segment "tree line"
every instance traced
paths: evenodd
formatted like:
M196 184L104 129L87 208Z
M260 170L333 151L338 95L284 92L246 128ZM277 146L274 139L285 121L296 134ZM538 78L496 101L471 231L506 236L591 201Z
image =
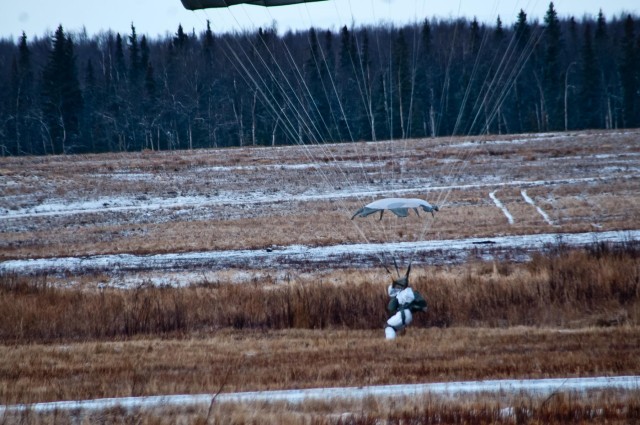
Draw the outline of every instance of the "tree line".
M278 34L276 27L214 35L208 22L205 31L186 33L180 25L174 35L156 39L139 36L133 23L129 34L106 32L94 36L66 33L61 24L52 36L28 40L24 33L17 41L0 39L0 155L22 155L184 149L236 146L359 141L442 136L640 127L640 42L638 17L628 15L607 19L601 10L595 18L561 18L551 2L542 22L530 21L521 9L514 26L504 27L499 16L494 25L482 25L475 19L426 20L399 28L391 25L343 27L338 31L314 29Z

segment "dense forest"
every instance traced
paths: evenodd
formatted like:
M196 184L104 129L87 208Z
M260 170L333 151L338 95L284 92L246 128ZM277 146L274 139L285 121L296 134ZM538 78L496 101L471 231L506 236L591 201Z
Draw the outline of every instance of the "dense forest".
M138 34L133 23L129 35L110 32L93 35L66 32L61 24L54 33L29 41L24 34L17 40L0 40L0 156L174 149L392 139L462 135L556 131L578 129L640 127L640 21L632 15L607 18L601 10L595 18L561 18L551 2L542 22L528 20L525 11L520 11L513 27L504 27L499 16L494 25L484 25L473 19L438 20L430 19L397 28L388 24L368 27L344 26L338 32L317 29L279 34L275 27L215 35L208 23L201 33L185 32L180 25L174 35L154 40Z

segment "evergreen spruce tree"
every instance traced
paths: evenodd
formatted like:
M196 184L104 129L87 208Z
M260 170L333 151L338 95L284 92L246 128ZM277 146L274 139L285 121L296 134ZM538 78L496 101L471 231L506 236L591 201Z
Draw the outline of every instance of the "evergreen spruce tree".
M340 140L338 129L338 124L341 108L340 103L340 99L335 90L336 70L336 60L334 46L334 33L330 30L325 30L323 38L323 44L324 60L327 73L327 84L329 84L331 88L327 94L328 98L329 116L327 120L329 137L330 140L335 141Z
M126 80L127 68L125 60L123 43L121 35L118 33L116 34L115 51L115 80L118 82L123 82Z
M504 40L505 36L505 32L504 30L502 21L499 15L498 16L496 20L496 26L494 32L494 37L497 42L500 43Z
M524 48L530 43L531 30L530 26L527 20L527 15L522 8L518 14L516 23L514 25L514 31L517 44L520 48Z
M51 153L58 154L69 152L80 148L74 144L78 143L79 120L82 107L82 95L77 74L72 38L66 36L61 24L54 34L48 62L44 69L42 77L42 107L43 117L49 131L50 139Z
M544 18L545 27L544 38L544 45L545 49L543 67L543 87L545 112L544 116L546 123L545 130L560 130L564 128L563 121L564 114L563 101L564 95L563 84L566 70L562 69L561 54L562 49L561 30L559 20L553 2L551 2Z
M434 137L436 133L435 92L433 72L435 68L433 53L431 26L429 20L425 19L420 29L420 41L417 59L417 65L415 87L415 112L416 136L421 137Z
M514 109L508 100L513 92L510 88L513 82L508 79L512 76L508 73L507 63L515 63L512 58L513 45L507 41L507 34L503 27L501 18L498 15L492 38L489 43L491 53L495 58L510 59L508 60L492 61L488 68L491 73L492 82L486 85L484 89L487 94L487 99L491 100L492 104L484 106L490 110L486 112L496 116L484 131L501 134L510 132L509 123L511 120L510 111ZM502 91L507 89L507 93Z
M43 39L28 43L24 34L15 41L0 42L0 155L221 146L249 143L268 144L307 140L366 140L491 132L535 132L566 129L640 127L640 42L637 15L607 20L602 10L594 17L559 19L552 2L543 23L530 22L521 10L514 27L506 28L499 17L487 31L475 20L427 21L398 28L385 26L317 32L287 34L281 39L274 29L252 34L227 34L216 39L209 23L199 38L179 27L176 33L160 39L147 39L133 27L125 36L109 32L90 38L85 34L73 39L59 27L46 50Z
M130 71L129 69L131 83L135 86L143 74L143 66L141 58L141 49L139 45L136 31L135 26L131 23L131 33L128 38L129 42L129 57Z
M34 89L35 85L32 67L32 53L28 45L26 34L23 32L18 45L18 57L12 60L10 80L10 88L8 92L8 110L10 118L6 122L6 142L1 149L0 156L7 152L16 155L27 153L41 153L40 145L36 143L37 139L37 117L33 117L34 95Z
M373 82L371 76L371 57L369 35L369 31L365 28L360 33L360 46L358 58L359 67L358 72L359 76L358 81L360 85L360 96L362 100L362 107L358 109L362 112L358 118L358 140L374 140L375 130L373 123L373 117L372 88Z
M601 40L606 39L608 35L606 25L606 19L602 10L603 9L600 9L597 17L596 24L595 39L597 40Z
M615 94L617 83L615 82L618 70L616 69L617 59L611 56L614 51L611 38L608 31L606 19L602 10L600 10L597 17L594 38L594 48L598 64L599 76L599 85L601 90L598 109L600 110L602 115L599 119L603 123L604 127L609 129L614 127L616 112L613 106L613 100L616 96Z
M181 24L179 24L178 29L173 39L173 43L175 47L179 49L183 49L187 48L189 42L189 38L187 34L185 33Z
M639 90L640 84L638 80L638 67L640 63L636 41L634 28L635 24L631 15L628 15L624 22L624 33L622 39L622 56L619 69L622 88L623 125L628 128L640 126L640 119Z
M485 114L483 100L481 94L483 80L486 75L487 70L480 57L482 40L481 27L475 17L470 24L469 39L469 56L465 61L465 80L466 84L465 88L466 92L462 107L464 111L461 123L462 134L477 134L483 130L486 126L482 118Z
M143 96L142 97L142 103L144 111L143 120L145 124L145 134L144 149L159 150L160 148L159 124L157 122L158 115L159 110L157 96L157 85L154 74L154 69L152 63L148 61L145 71Z
M521 65L523 70L517 74L517 78L514 85L514 101L515 107L511 114L515 116L510 120L515 122L512 126L515 132L536 131L540 131L539 120L537 119L536 108L540 108L542 101L538 95L537 84L533 75L533 66L531 62L527 61ZM534 44L532 40L532 30L527 18L527 14L521 9L518 15L517 20L514 26L514 35L517 48L517 59L514 63L518 64L525 59Z
M316 30L312 27L308 33L308 41L309 45L307 57L304 67L305 76L307 88L309 115L315 125L311 126L316 129L320 140L325 140L329 137L328 130L330 123L329 105L325 89L326 71L320 46Z
M83 108L83 129L82 134L86 141L86 151L94 153L97 152L102 152L106 150L106 146L99 141L99 132L97 124L98 120L99 110L101 103L99 98L100 92L93 63L90 58L87 62L84 73Z
M351 118L357 114L356 109L357 89L356 76L354 70L355 56L355 44L351 33L347 27L343 26L340 32L339 69L337 71L337 88L339 96L340 109L337 113L337 118L338 126L337 130L339 139L345 141L353 141L354 137L350 128Z
M591 31L591 25L587 22L584 29L582 52L580 63L581 73L581 80L579 98L580 121L575 123L573 127L593 129L603 127L599 120L603 115L600 109L601 88L598 64L593 45L593 39Z
M203 51L205 58L205 65L210 68L212 65L214 54L214 50L215 46L214 45L215 41L213 33L211 29L210 21L208 19L206 25L206 30L204 34L203 45Z

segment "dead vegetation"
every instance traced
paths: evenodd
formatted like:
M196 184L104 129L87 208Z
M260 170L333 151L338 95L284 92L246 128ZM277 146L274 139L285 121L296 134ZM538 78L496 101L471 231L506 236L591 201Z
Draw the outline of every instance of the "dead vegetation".
M506 329L472 328L409 328L406 335L393 343L385 342L381 330L242 330L226 329L213 333L170 338L145 338L119 341L79 342L60 344L37 344L0 347L3 363L0 367L2 379L0 397L2 404L27 403L61 400L82 400L99 398L180 394L214 394L222 387L224 392L332 387L356 387L365 385L404 384L473 380L634 375L638 369L637 346L640 341L640 332L637 327L622 326L613 328L585 328L568 332L552 328L515 327Z
M4 345L0 346L0 404L158 394L207 393L224 384L225 391L235 391L529 377L612 375L636 374L640 366L637 348L640 343L640 288L639 249L634 242L623 246L595 245L583 251L559 246L526 264L482 263L415 271L413 286L427 296L431 310L415 319L405 336L390 344L383 340L382 325L386 319L385 282L373 281L356 273L333 275L332 279L295 281L274 285L258 281L243 285L207 282L184 288L143 286L132 290L63 288L48 284L45 276L34 280L25 277L3 276L0 286L0 335Z
M557 232L579 232L636 229L640 208L637 158L640 153L638 131L507 136L465 139L455 138L302 147L295 146L272 149L235 149L70 156L0 158L0 232L0 260L126 253L143 255L153 253L262 248L274 245L304 244L311 246L365 242L361 230L349 218L369 197L356 195L361 192L402 190L405 196L419 196L442 206L441 213L423 235L423 240ZM515 216L512 226L487 195L493 190ZM46 208L52 204L63 205L79 203L78 209L71 213L48 214ZM551 225L521 196L523 188L550 217ZM390 236L374 230L365 234L370 241L388 241ZM161 200L163 206L148 208ZM21 210L23 216L11 216Z
M637 375L640 368L640 273L637 241L616 245L596 243L585 249L570 249L559 242L523 265L507 261L413 269L413 284L429 300L430 312L418 316L405 335L389 345L383 339L386 274L381 270L282 270L286 277L263 274L240 286L233 279L242 270L231 270L187 287L159 287L143 283L126 291L105 286L106 274L75 276L76 286L62 286L69 276L0 275L0 404L164 394L190 394L256 390L413 383L481 379ZM302 148L284 148L17 158L0 158L0 256L1 260L117 253L143 254L271 247L275 245L303 244L314 246L363 242L348 216L363 203L333 179L330 186L311 176L318 165L296 168L310 160ZM315 149L312 157L330 168L333 157L356 166L344 168L358 187L390 188L385 179L392 170L406 196L422 196L445 205L422 238L439 239L537 233L638 229L640 182L638 178L639 132L629 131L547 135L490 137L491 141L454 139L408 141L403 145L409 159L402 167L390 160L398 153L395 143L343 145ZM65 423L77 421L112 423L311 423L315 424L428 423L633 423L640 420L637 394L608 393L591 396L559 394L545 400L524 396L502 401L483 397L473 400L412 399L403 403L373 399L351 404L322 403L206 406L163 411L113 410L76 416L72 412L0 414L0 423ZM41 205L119 198L172 203L162 208L119 208L111 203L91 211L51 215L37 211ZM488 196L493 190L516 218L512 226ZM551 225L524 199L523 189L549 217ZM368 229L370 241L387 240L389 235ZM209 199L194 206L181 203L193 196ZM364 158L368 171L365 179L356 171ZM9 217L19 209L25 216Z
M229 282L202 282L183 288L143 285L127 291L107 288L97 290L63 289L49 283L46 276L33 278L14 275L0 276L0 313L4 319L0 324L1 341L16 343L68 340L89 340L198 332L225 328L246 329L324 329L328 328L377 329L386 319L384 309L388 277L381 273L376 276L336 272L331 279L292 277L288 283L274 285L262 280L240 285ZM620 245L595 244L586 250L570 249L559 244L546 253L536 254L532 261L525 264L499 263L476 263L457 268L446 267L414 270L412 277L414 287L429 297L430 311L418 320L417 326L433 327L468 326L489 327L512 326L593 326L610 322L614 324L637 323L640 316L640 269L638 265L639 249L635 241Z

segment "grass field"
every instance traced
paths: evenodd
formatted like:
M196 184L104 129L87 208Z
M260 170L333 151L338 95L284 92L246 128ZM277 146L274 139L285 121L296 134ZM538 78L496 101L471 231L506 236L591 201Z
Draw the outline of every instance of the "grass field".
M146 269L123 272L140 276L141 284L117 287L113 272L39 275L3 273L0 283L0 404L136 396L495 379L640 375L640 246L632 240L616 244L597 243L578 249L558 243L532 255L527 262L471 260L463 264L414 265L412 285L427 297L430 307L394 343L383 340L388 276L382 267L366 268L348 262L331 270L223 270L213 279L205 274L190 285L154 285L145 281ZM146 254L301 245L316 246L361 242L363 231L371 242L406 238L408 233L385 235L384 229L350 221L350 212L360 207L370 192L421 196L443 207L422 233L425 240L610 230L638 230L640 214L640 131L497 137L484 140L439 139L409 142L334 146L314 154L315 166L300 147L186 152L151 152L74 157L0 158L0 260L92 256L115 253ZM558 393L544 400L525 394L457 399L367 400L349 403L221 405L165 411L111 410L73 418L73 413L3 413L0 423L66 423L72 421L116 423L378 423L633 423L640 420L640 406L636 393L611 391L583 394ZM330 174L338 161L342 171L367 167L366 179L354 171L347 187L335 176L327 186L309 175L322 167ZM400 148L408 160L393 171ZM235 274L244 274L243 284L236 284ZM176 276L193 270L171 270ZM492 192L505 211L492 201Z

